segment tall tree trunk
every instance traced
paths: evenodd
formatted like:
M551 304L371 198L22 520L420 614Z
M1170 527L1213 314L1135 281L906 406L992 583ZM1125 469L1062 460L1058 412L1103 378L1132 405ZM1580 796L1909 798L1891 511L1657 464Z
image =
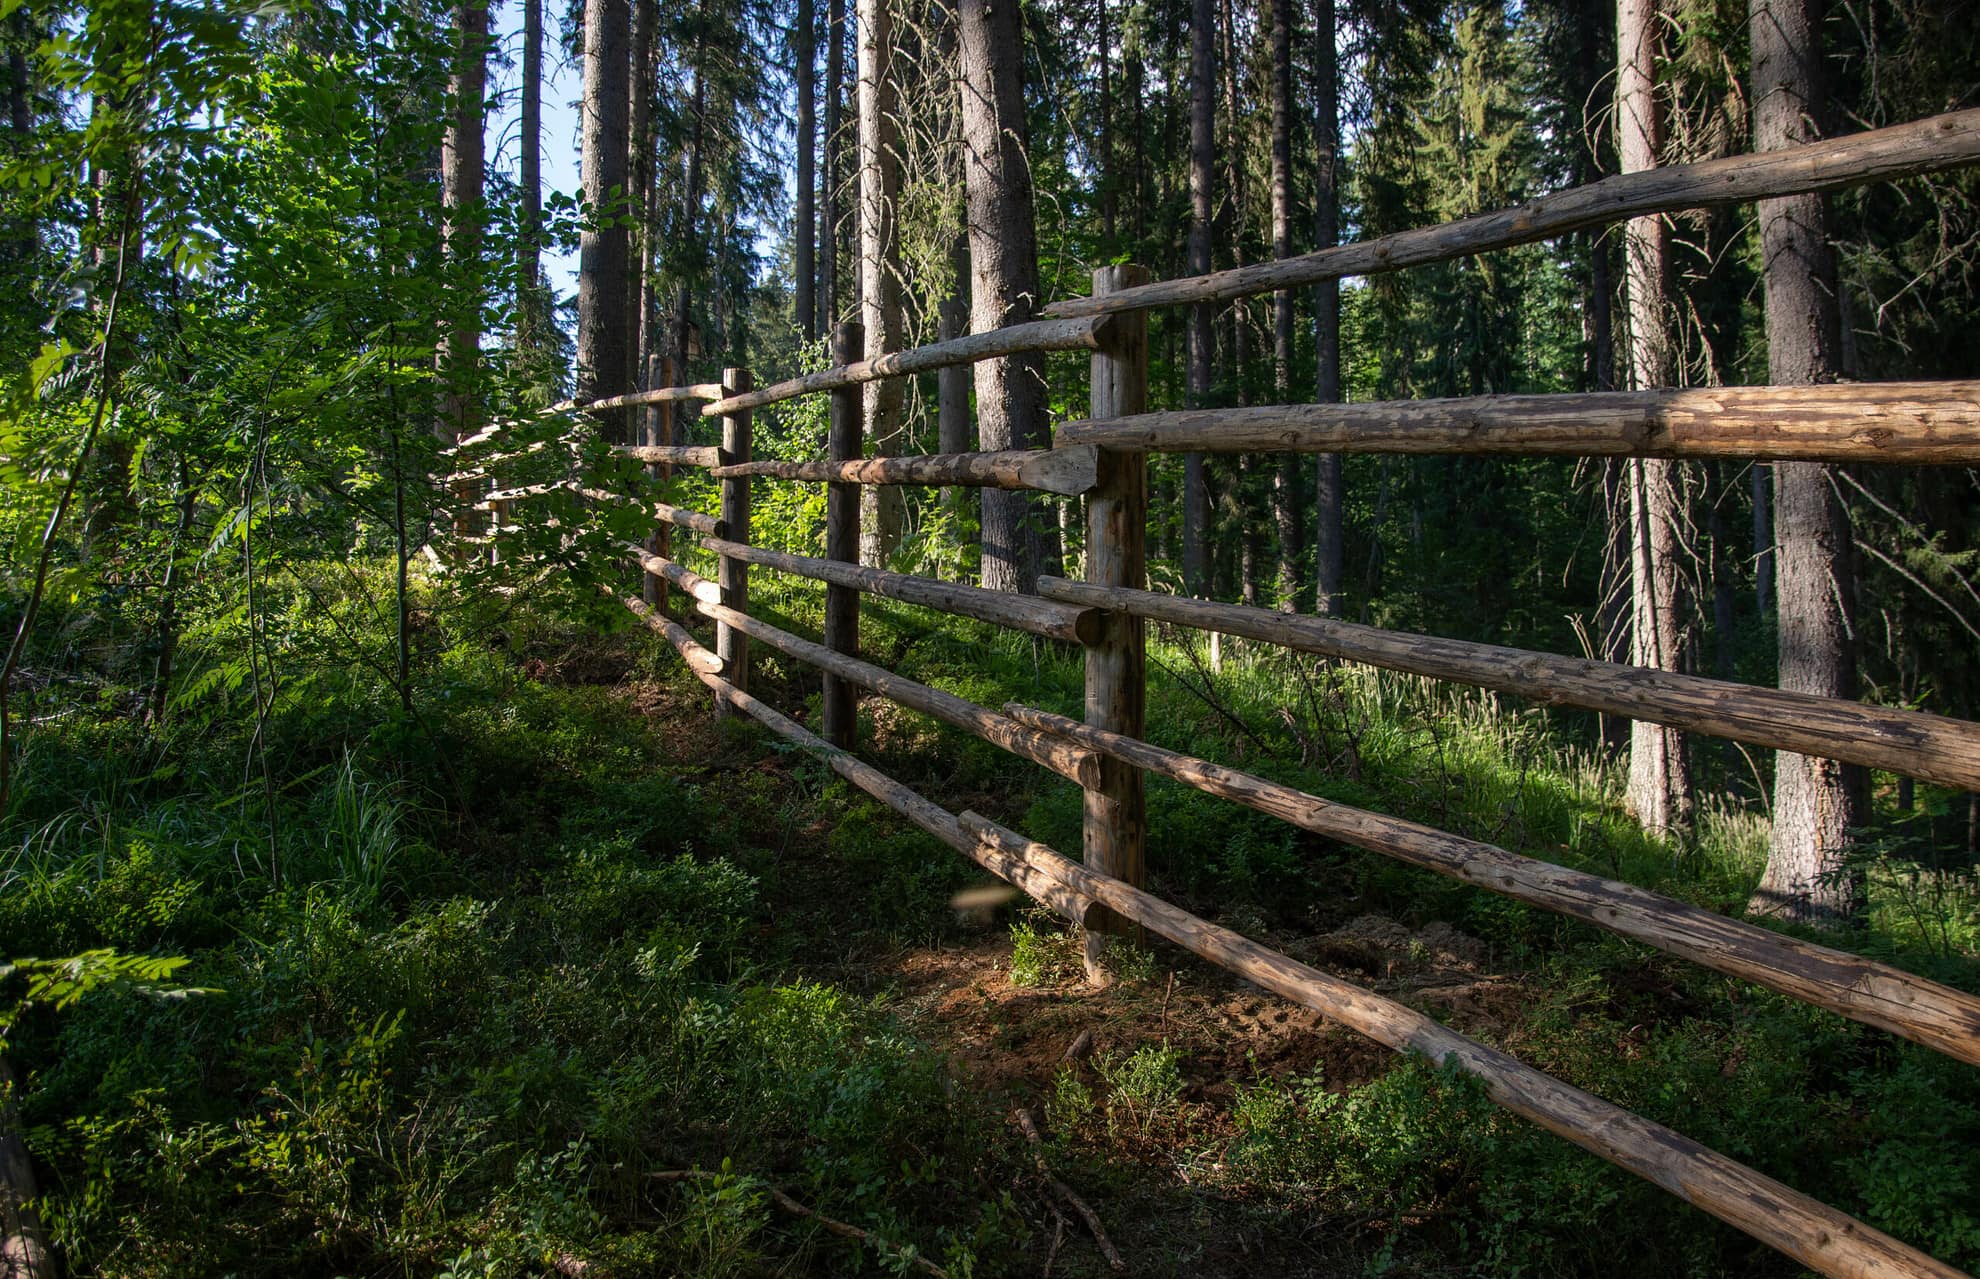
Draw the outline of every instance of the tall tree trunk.
M705 33L697 38L691 60L694 88L690 109L692 123L683 196L682 245L675 246L690 265L682 271L676 299L672 355L676 375L685 381L691 378L690 362L693 357L692 275L704 269L704 254L699 252L700 220L705 165L706 109Z
M1292 82L1293 0L1272 0L1272 66L1271 225L1274 258L1291 257L1292 159ZM1277 595L1280 610L1296 611L1300 586L1301 541L1297 494L1299 464L1295 454L1283 454L1275 463L1271 502L1278 541ZM1273 295L1273 343L1275 400L1280 404L1290 403L1295 318L1293 293L1283 290Z
M1632 659L1637 665L1665 670L1679 669L1680 653L1676 464L1668 460L1648 459L1629 463L1628 480L1631 537ZM1639 389L1671 385L1675 381L1666 314L1668 263L1667 227L1660 217L1642 217L1628 222L1625 238L1630 363L1633 385ZM1618 15L1617 127L1619 156L1623 173L1655 168L1662 136L1655 80L1658 39L1656 0L1620 0ZM1673 834L1688 824L1692 791L1682 735L1666 726L1639 721L1632 724L1628 803L1646 831L1656 834Z
M1775 580L1775 531L1772 505L1773 489L1773 468L1771 464L1757 461L1750 466L1749 478L1752 512L1752 545L1754 560L1756 609L1762 620L1772 612Z
M547 377L547 352L550 321L548 299L543 288L540 261L542 230L541 176L541 108L543 29L542 0L524 0L519 153L520 220L516 240L518 350L528 362L533 379Z
M950 365L938 371L937 421L938 451L944 453L966 452L972 449L970 403L972 371L968 365ZM950 256L954 282L951 294L940 302L938 338L945 341L963 336L969 332L969 309L967 287L969 268L967 235L959 230L952 239ZM945 490L942 500L953 516L959 520L975 516L974 501L977 490L958 486Z
M814 87L815 65L815 17L813 0L798 0L792 43L792 55L796 63L797 125L796 187L793 264L796 278L793 301L796 322L808 342L816 342L820 329L816 290L814 193L815 189L814 154L815 140Z
M1331 247L1339 242L1339 78L1335 0L1316 0L1313 51L1316 161L1314 201L1316 250ZM1338 616L1342 610L1344 578L1344 521L1345 489L1343 460L1341 454L1322 454L1316 459L1315 560L1315 611L1321 616ZM1338 281L1326 280L1315 286L1316 403L1339 403L1342 398L1340 354L1340 294Z
M1147 175L1144 89L1145 73L1141 44L1142 24L1136 21L1134 12L1131 8L1123 17L1123 86L1132 115L1130 130L1132 149L1128 172L1133 240L1138 250L1146 241L1145 195Z
M1783 689L1851 700L1857 693L1853 645L1855 581L1850 521L1823 465L1782 462L1774 465L1778 562L1779 684ZM1806 920L1848 917L1860 907L1859 887L1845 869L1851 833L1869 820L1866 780L1861 769L1783 752L1777 754L1772 837L1768 864L1749 909ZM1840 333L1835 262L1827 234L1825 198L1815 194L1759 202L1770 379L1775 384L1794 385L1834 380L1838 372ZM1758 152L1788 148L1816 140L1823 111L1818 0L1750 0L1755 146Z
M889 0L858 0L859 225L861 272L861 309L867 359L898 350L902 344L903 317L897 221L900 186L900 157L897 92L893 61L895 34ZM903 498L899 487L868 485L861 488L861 562L870 567L886 567L902 532ZM897 378L868 383L864 392L866 428L873 457L899 454L905 387Z
M1040 304L1033 190L1027 158L1023 87L1023 35L1018 0L961 0L959 7L960 96L971 275L971 327L976 333L1031 320ZM980 447L985 450L1049 446L1041 356L1034 354L977 362L974 371ZM982 492L982 585L994 589L1031 591L1056 534L1055 519L1048 537L1046 504L1023 493L988 488Z
M633 276L627 290L628 381L633 389L645 389L647 372L646 346L657 233L653 217L655 178L655 142L652 121L653 100L658 87L655 36L658 0L630 0L632 10L630 58L628 68L628 198L637 221L629 252L629 266ZM647 413L636 409L632 416L643 420ZM638 443L640 439L628 437L628 442Z
M442 244L455 280L444 321L446 328L439 355L442 386L441 408L434 427L437 437L448 444L477 430L477 401L474 389L479 358L480 320L479 288L463 287L478 276L483 195L484 119L488 14L485 0L464 0L455 10L455 65L450 90L453 107L442 141Z
M823 143L822 210L819 252L818 331L829 335L839 319L841 293L839 283L841 230L839 195L842 172L842 113L844 68L845 0L829 0L828 8Z
M1100 121L1098 179L1103 235L1103 252L1111 255L1116 244L1118 198L1116 141L1113 124L1112 59L1109 0L1096 0L1099 65L1099 99Z
M1231 214L1228 228L1232 267L1242 267L1247 262L1246 241L1249 214L1246 135L1240 119L1243 106L1232 0L1221 0L1222 45L1221 55L1225 105L1226 170ZM1242 454L1236 460L1236 474L1226 474L1227 509L1237 529L1239 598L1246 606L1258 606L1263 555L1262 530L1254 502L1261 467L1256 455ZM1239 298L1231 307L1230 378L1235 405L1246 408L1250 402L1247 378L1251 357L1252 300Z
M605 205L609 191L626 187L628 150L628 0L586 0L581 139L581 179L586 196L602 214L619 214ZM629 280L629 239L620 217L607 215L583 230L580 245L576 396L579 402L621 394L630 388L629 337L624 330ZM623 438L623 413L599 424L611 439Z
M1216 87L1215 16L1214 0L1193 0L1191 23L1189 180L1192 212L1188 240L1188 271L1195 276L1212 270L1212 176ZM1182 563L1185 592L1203 597L1209 587L1207 548L1211 512L1204 454L1192 452L1184 456L1183 539ZM1211 387L1214 337L1212 305L1206 302L1191 307L1188 326L1187 397L1193 408L1207 405Z

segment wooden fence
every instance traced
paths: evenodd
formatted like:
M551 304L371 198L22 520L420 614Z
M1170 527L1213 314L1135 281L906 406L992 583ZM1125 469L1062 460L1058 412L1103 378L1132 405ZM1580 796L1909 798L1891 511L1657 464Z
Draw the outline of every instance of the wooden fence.
M1233 298L1503 248L1640 215L1891 179L1980 163L1980 111L1966 111L1779 152L1625 175L1469 220L1201 277L1152 283L1134 266L1096 271L1092 295L1046 308L1052 318L862 361L858 325L834 332L836 367L759 390L736 368L718 385L672 386L581 406L593 415L644 411L639 443L617 450L652 467L707 467L720 483L720 512L700 513L652 500L653 536L623 553L646 574L643 596L624 600L714 693L719 713L754 717L943 842L1088 929L1090 969L1105 980L1094 943L1102 933L1144 929L1386 1044L1475 1074L1498 1104L1661 1187L1827 1276L1953 1276L1959 1272L1770 1178L1384 998L1193 916L1147 893L1144 776L1153 772L1337 840L1562 914L1980 1065L1980 999L1876 961L1770 931L1642 889L1389 816L1349 807L1144 740L1144 627L1150 619L1774 748L1868 765L1969 790L1980 789L1980 725L1930 714L1156 593L1145 589L1148 452L1350 452L1803 459L1942 465L1980 464L1980 381L1678 390L1146 413L1147 308ZM858 488L874 484L995 486L1084 496L1086 511L1085 581L1044 578L1032 597L857 565ZM1050 350L1089 351L1091 419L1060 426L1054 449L897 458L862 457L861 384L1015 353ZM1084 788L1083 856L1076 861L975 814L948 812L855 757L855 687L937 718L1072 780ZM897 599L1083 646L1085 713L1080 721L1015 703L993 710L886 670L858 655L859 595ZM750 544L752 478L828 484L823 560ZM832 396L828 458L755 459L750 445L753 410L816 392ZM750 644L764 644L822 673L822 732L813 733L750 694ZM823 642L796 636L749 614L751 566L826 583ZM692 403L722 424L720 445L676 442L674 406ZM697 536L719 565L713 582L684 567L669 549L674 529ZM717 626L712 651L666 612L668 587ZM552 485L493 490L485 504L499 511ZM494 430L458 446L459 456L500 443ZM573 482L565 486L598 500L626 500Z

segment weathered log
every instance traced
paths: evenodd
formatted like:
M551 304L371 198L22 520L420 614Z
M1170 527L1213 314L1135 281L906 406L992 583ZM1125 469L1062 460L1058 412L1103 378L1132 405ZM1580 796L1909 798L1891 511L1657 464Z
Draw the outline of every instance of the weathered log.
M1087 787L1098 775L1100 756L1085 747L1072 745L1060 737L1021 726L1005 716L945 691L903 677L871 663L847 656L697 595L697 610L712 620L727 625L794 658L972 734Z
M491 490L485 495L482 501L476 504L477 509L492 509L496 504L539 495L555 491L567 491L571 487L566 483L543 483L512 488Z
M703 416L716 416L736 409L761 407L807 394L1030 351L1096 349L1105 330L1102 323L1055 320L1013 325L854 362L839 353L840 365L703 406Z
M721 589L718 584L669 559L653 554L637 543L621 543L630 560L648 572L665 579L698 601L714 604L721 603Z
M829 483L826 502L826 558L856 564L858 556L860 490L850 483ZM833 461L849 461L861 456L863 429L862 392L856 384L848 383L834 387L830 393L828 452ZM827 584L822 633L826 646L839 653L856 657L859 650L859 592L847 586ZM822 674L821 725L825 737L837 746L851 748L857 733L857 708L852 686L828 671ZM849 322L836 326L833 337L835 357L844 365L851 365L863 348L863 326Z
M1099 458L1095 484L1087 498L1085 568L1088 581L1104 587L1142 588L1146 585L1147 461L1137 454L1107 451ZM1108 756L1102 761L1101 784L1083 795L1082 856L1091 868L1140 887L1145 878L1147 824L1144 781L1140 771ZM1086 650L1084 665L1084 711L1088 724L1138 738L1145 730L1145 626L1142 618L1112 610L1102 635ZM1146 408L1148 345L1145 313L1121 315L1105 346L1091 356L1089 371L1090 404L1097 418L1137 415ZM1088 924L1084 960L1089 980L1099 984L1110 980L1103 947L1104 933L1133 934L1133 927L1102 910ZM1096 296L1146 282L1149 273L1137 265L1096 268L1093 279Z
M1407 454L1478 454L1780 459L1970 465L1980 461L1980 380L1795 386L1726 387L1539 395L1502 395L1344 404L1316 404L1177 411L1075 421L1058 428L1058 443L1165 452L1333 452Z
M1664 951L1917 1042L1970 1064L1980 1064L1980 998L1853 954L1802 941L1628 884L1573 870L1413 822L1343 805L1237 770L1030 707L1010 703L1004 712L1015 720L1277 818L1295 826L1545 909L1587 922Z
M1980 109L1971 109L1784 150L1636 171L1551 194L1517 207L1296 256L1084 298L1067 299L1043 308L1048 317L1090 316L1188 303L1225 301L1353 276L1364 276L1521 245L1640 216L1832 189L1935 172L1980 163Z
M907 817L927 833L957 851L974 858L977 841L963 830L954 814L808 730L743 690L736 689L720 676L720 657L696 642L687 630L664 619L664 627L652 623L678 651L691 671L720 698L764 724L770 730L827 763L840 776ZM1075 923L1086 915L1087 901L1057 882L1045 882L1032 892L1033 898ZM629 609L637 602L627 599Z
M1076 607L1031 596L997 591L752 546L716 537L703 537L702 546L719 555L909 603L1065 641L1086 644L1098 635L1106 616L1105 610Z
M1258 640L1289 648L1519 695L1552 706L1568 706L1669 725L1754 745L1858 763L1969 790L1980 790L1980 724L1934 715L1612 663L1387 630L1327 618L1295 616L1264 609L1043 578L1038 593L1064 602L1115 608L1146 618Z
M672 386L608 398L581 404L569 400L554 406L549 412L566 412L580 409L589 412L695 400L716 401L723 397L727 388L718 384L696 384L687 386Z
M16 1098L17 1085L5 1058L0 1056L0 1279L58 1279L59 1267L50 1246L38 1210L39 1191L31 1157L23 1138ZM975 846L974 838L963 835L964 852ZM1059 888L1060 897L1067 897L1067 890Z
M618 455L649 463L664 463L712 468L720 466L723 461L721 450L714 446L670 445L654 446L620 445L613 449Z
M684 627L660 613L640 599L633 597L623 597L621 601L625 607L649 627L667 639L679 652L685 663L699 676L719 676L723 668L722 660L717 654L698 644ZM602 587L609 594L615 594L608 585Z
M582 496L598 501L631 502L653 515L655 519L677 526L684 527L707 536L718 538L728 538L727 525L721 520L704 513L606 490L590 488L579 488L574 490Z
M1070 496L1082 495L1094 486L1097 463L1097 450L1072 446L1046 450L1020 450L863 458L846 461L789 461L767 460L718 467L711 473L719 478L735 476L760 476L799 481L853 483L867 485L910 485L988 487L1011 490L1035 490Z
M1552 1077L1503 1052L1442 1025L1430 1017L1290 958L1110 877L1101 875L968 810L958 820L980 842L976 860L1022 889L1043 880L1055 880L1229 971L1401 1052L1413 1052L1479 1077L1494 1102L1726 1222L1819 1273L1845 1279L1933 1276L1939 1279L1961 1279L1959 1271L1696 1142Z
M744 544L750 536L750 480L745 476L731 476L721 479L721 509L723 522L733 529ZM749 651L747 638L733 627L723 626L717 630L717 651L724 662L724 677L736 688L747 691L749 684ZM732 556L723 556L718 562L718 578L722 603L741 613L749 612L748 562ZM742 407L722 416L723 457L748 462L752 452L753 411ZM752 387L752 376L746 368L727 368L723 374L724 386L747 392ZM718 716L732 713L732 707L725 700L717 699Z

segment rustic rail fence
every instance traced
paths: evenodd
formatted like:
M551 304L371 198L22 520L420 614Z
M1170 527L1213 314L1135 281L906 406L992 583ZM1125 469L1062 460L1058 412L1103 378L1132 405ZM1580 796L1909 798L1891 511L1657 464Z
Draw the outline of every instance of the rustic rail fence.
M622 548L647 585L624 605L664 638L714 694L719 713L751 716L945 843L1087 929L1089 937L1142 928L1392 1047L1473 1073L1498 1104L1665 1189L1824 1275L1956 1276L1956 1270L1681 1135L1568 1085L1412 1010L1180 910L1146 892L1145 776L1152 772L1327 836L1596 926L1980 1065L1980 998L1881 963L1414 822L1350 807L1144 740L1145 622L1155 620L1769 747L1863 764L1966 789L1980 789L1980 725L1939 716L1627 666L1166 595L1145 589L1146 457L1151 451L1363 452L1790 459L1948 465L1980 464L1980 381L1653 391L1146 413L1147 308L1234 298L1499 249L1640 215L1902 178L1980 162L1980 111L1967 111L1783 151L1624 175L1455 223L1201 277L1152 283L1134 266L1097 270L1092 295L1047 307L1052 318L864 360L857 324L833 333L835 367L757 390L745 369L726 370L720 385L668 386L560 411L645 410L638 443L616 448L663 479L670 466L704 467L720 485L719 513L690 512L653 496L650 538ZM1085 581L1043 578L1036 595L1013 594L857 565L858 487L875 484L998 486L1082 496L1086 505ZM1059 427L1053 449L891 458L862 458L859 388L868 382L1028 351L1089 351L1091 418ZM951 813L855 757L855 687L932 716L1072 780L1084 788L1083 859L1077 862L971 812ZM1083 720L1012 703L995 710L886 670L858 655L859 596L878 595L1082 645L1086 659ZM824 559L751 545L749 484L756 478L828 484ZM818 392L832 396L828 458L753 458L751 412ZM823 642L796 636L749 614L750 565L826 584ZM820 670L822 734L807 729L749 692L752 641ZM491 488L480 504L498 511L552 489L623 502L574 475L562 483ZM722 424L719 446L676 443L673 408L694 402ZM685 567L670 549L673 529L694 533L719 566L713 581ZM667 612L667 587L718 628L712 651ZM500 445L494 428L456 447L457 456ZM1104 981L1102 954L1089 945L1089 969ZM470 477L495 471L494 453Z

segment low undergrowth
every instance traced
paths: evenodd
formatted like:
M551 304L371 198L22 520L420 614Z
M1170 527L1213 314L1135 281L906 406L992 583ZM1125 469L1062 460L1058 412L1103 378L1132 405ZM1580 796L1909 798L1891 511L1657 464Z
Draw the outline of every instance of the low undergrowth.
M1033 1273L1054 1248L1056 1209L1006 1113L1024 1103L1041 1117L1048 1163L1096 1204L1141 1273L1793 1273L1790 1262L1491 1105L1471 1080L1310 1028L1289 1042L1264 1008L1245 1057L1202 1009L1251 997L1164 947L1119 955L1123 986L1103 999L1085 992L1077 938L1030 912L976 981L999 998L977 1040L904 1008L893 994L898 957L983 938L948 903L982 874L806 757L743 723L713 723L704 690L648 638L504 614L448 613L425 615L412 711L380 679L299 671L272 695L262 727L222 688L163 727L137 727L103 698L36 726L0 839L0 931L6 958L110 953L190 962L111 974L64 1008L47 994L22 1009L26 972L0 985L6 1042L55 1240L79 1275L752 1274L899 1270L917 1248L953 1274ZM1436 1014L1967 1268L1980 1264L1980 1089L1970 1068L1562 920L1327 842L1167 783L1150 783L1151 873L1157 889L1195 910ZM1622 812L1613 768L1574 745L1580 724L1413 682L1230 646L1219 664L1159 630L1151 647L1150 738L1350 801L1737 911L1758 870L1766 832L1729 781L1686 845L1645 841ZM1947 839L1949 797L1926 792L1910 817L1887 811L1865 851L1874 911L1844 943L1972 988L1976 971L1971 860ZM1078 790L920 717L866 701L861 753L954 810L971 806L1068 852L1079 847ZM862 640L874 659L992 706L1011 699L1076 713L1081 677L1076 653L893 605L868 604ZM980 1082L987 1054L1041 1008L1100 1029L1093 1051ZM810 721L816 677L758 647L760 693ZM757 581L758 612L812 634L819 597L766 572ZM872 1236L858 1244L777 1209L769 1185ZM1100 1273L1099 1253L1064 1244L1056 1273Z

